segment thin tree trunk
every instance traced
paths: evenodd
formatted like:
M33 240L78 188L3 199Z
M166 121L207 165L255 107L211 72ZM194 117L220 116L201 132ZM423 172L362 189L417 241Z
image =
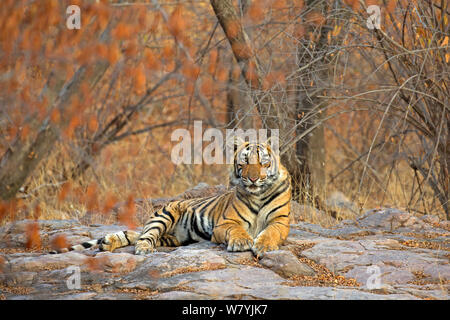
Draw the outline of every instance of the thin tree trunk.
M280 130L280 137L286 137L287 128L279 116L279 112L276 102L271 94L265 94L262 88L263 78L262 70L255 54L253 50L252 45L243 27L240 19L233 5L231 0L210 0L212 6L218 20L224 31L231 46L232 51L241 69L242 76L252 91L252 99L258 111L264 128L276 128ZM323 127L318 130L313 139L309 139L309 141L301 141L297 146L297 152L293 149L283 155L282 160L289 172L293 175L294 183L298 182L298 191L313 184L312 177L317 177L318 182L324 180L324 152ZM303 101L298 100L296 104L296 111L304 108ZM315 152L310 152L311 143L315 144ZM324 29L321 38L326 39L326 32ZM308 128L301 128L297 134L300 134ZM311 161L317 161L317 165L311 167ZM315 174L310 173L312 168L314 168ZM310 155L314 155L313 160L310 160ZM304 158L309 160L299 161ZM312 106L306 109L311 110Z
M233 73L233 68L230 68L227 86L227 128L232 129L238 127L244 129L254 128L256 124L253 120L253 110L251 110L253 104L248 87L241 72L238 77ZM239 0L238 3L240 11L239 13L241 18L244 17L251 3L251 0ZM232 61L230 65L233 65Z
M253 120L253 111L251 108L253 104L251 97L249 93L249 89L246 83L241 74L237 79L233 77L232 70L230 70L229 78L227 85L227 128L232 129L238 127L243 129L247 129L254 128L255 124Z
M280 127L277 117L277 107L272 95L265 95L262 89L263 77L261 68L253 49L252 45L242 25L241 20L231 0L212 0L210 1L216 16L230 44L234 56L241 70L242 75L252 92L252 100L258 111L264 128L271 129Z
M316 204L320 202L320 196L324 194L325 180L325 150L324 129L324 125L319 125L310 133L296 143L295 158L298 165L293 171L294 189L294 197L301 202ZM304 116L311 113L315 113L313 117L303 125L297 127L296 134L300 135L313 126L322 121L326 114L324 110L323 102L315 96L321 94L323 84L328 83L328 79L327 70L325 64L326 62L322 60L322 62L312 65L317 71L311 73L312 79L308 78L298 82L296 92L297 96L296 109L297 115ZM327 50L327 35L329 30L326 24L321 27L320 34L314 46L314 51L321 55ZM325 12L326 3L309 0L304 2L308 9L314 10L320 12ZM302 57L299 51L299 63L309 63L309 57L307 61L302 61ZM313 29L310 25L306 30L306 34L312 33Z

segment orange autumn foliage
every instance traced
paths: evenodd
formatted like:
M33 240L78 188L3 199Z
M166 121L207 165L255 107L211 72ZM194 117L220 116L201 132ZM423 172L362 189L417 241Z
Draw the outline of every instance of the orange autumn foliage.
M61 202L65 200L67 196L71 189L71 183L69 182L65 182L61 187L61 188L58 195L58 201Z
M245 43L235 42L237 43L233 43L232 47L233 51L238 58L239 56L239 59L248 59L252 57L253 55L252 48L246 44Z
M60 119L60 113L59 109L56 109L56 108L52 110L50 114L50 121L54 124L55 124L59 123Z
M248 9L248 15L251 20L256 23L260 22L264 19L265 13L265 8L263 7L264 3L261 1L253 1Z
M325 17L320 12L316 11L312 11L307 15L306 20L307 22L318 26L319 25L323 25L321 24L325 23Z
M158 32L157 31L157 29L159 25L161 19L161 15L158 13L156 13L153 18L152 23L151 23L149 31L152 33Z
M69 247L69 244L65 235L63 234L59 234L52 238L50 245L52 249L53 250L58 251L58 252Z
M204 95L208 97L212 96L215 92L215 85L211 77L203 77L201 87L201 91Z
M39 249L41 246L41 239L39 229L39 224L36 222L31 222L26 225L25 236L26 234L26 242L25 244L26 248L31 249Z
M235 38L239 33L241 29L241 25L239 21L230 21L228 25L227 26L226 32L228 37L231 38Z
M126 40L131 38L133 34L133 27L123 22L119 22L117 26L115 28L111 33L114 38L118 40Z
M6 218L7 213L8 213L7 209L7 205L2 201L1 203L0 201L0 221L2 221L5 216Z
M86 260L85 258L84 263L87 267L89 271L98 272L103 272L105 268L109 261L110 260L105 257L86 257Z
M214 74L216 70L217 64L218 55L218 51L216 49L212 49L214 50L211 50L209 60L208 71L210 74Z
M143 64L141 64L135 69L134 80L134 89L137 94L141 94L145 92L146 88L146 77L145 70Z
M18 201L15 199L8 201L0 201L0 221L8 216L9 216L11 220L14 220L16 211L18 206Z
M146 68L150 69L151 70L157 70L159 66L159 63L155 55L151 49L146 49L144 53L144 61Z
M256 67L254 63L252 61L249 65L248 69L246 71L245 76L252 86L257 87L258 85L258 77Z
M303 24L296 24L294 27L294 34L293 34L296 39L300 39L304 37L306 32L306 30Z
M97 56L100 57L104 59L108 59L108 51L109 49L107 45L102 43L100 43L96 45L94 51Z
M67 138L71 139L73 136L74 132L77 127L81 125L81 118L77 115L75 115L71 117L69 124L65 130L64 133Z
M356 11L359 7L360 5L359 0L344 0L344 3L348 5L352 8L352 10Z
M241 69L239 66L235 66L232 68L232 72L231 76L233 80L238 80L241 75L242 70Z
M41 208L39 204L37 204L34 209L33 216L34 219L36 220L40 218L42 213L42 212Z
M130 41L126 41L124 45L124 53L126 57L131 59L135 57L139 52L140 50L138 42L135 40L128 40Z
M183 63L182 72L185 77L191 80L194 80L198 78L200 73L200 67L194 63L188 60Z
M217 69L216 76L217 80L224 82L228 80L229 72L225 67L221 66L220 65Z
M126 204L125 205L122 209L117 216L118 222L125 225L130 229L135 229L136 227L135 215L136 213L136 207L134 201L134 196L130 195L127 200Z
M111 211L114 207L118 201L118 198L115 196L110 194L108 195L107 195L105 200L103 202L103 206L102 213L106 213L105 214Z
M107 50L107 53L106 58L111 65L113 65L119 61L120 57L120 51L119 47L116 43L112 43Z
M94 132L97 130L99 125L98 122L96 115L93 115L89 117L88 123L88 127L89 131Z
M86 191L86 207L88 211L91 211L98 207L98 188L96 184L97 183L91 183L88 187Z
M165 59L167 61L173 58L175 51L172 44L169 43L163 47L161 57Z
M20 137L24 142L28 137L29 135L31 130L29 125L27 124L23 126L21 131L20 133Z
M388 12L392 14L394 11L397 5L397 1L399 0L388 0L388 3L386 7L387 12Z
M184 18L183 15L183 7L179 5L174 10L170 16L167 23L167 28L168 26L169 31L173 36L177 38L181 37L186 27L186 23Z
M281 10L286 8L287 6L286 0L272 0L271 3L272 8L275 9Z
M0 273L2 273L4 269L6 263L6 259L4 259L1 255L0 257Z
M284 85L286 82L285 76L284 76L283 72L278 71L274 71L268 74L267 74L263 81L263 88L264 90L268 90L272 88L273 86L278 84L280 85Z

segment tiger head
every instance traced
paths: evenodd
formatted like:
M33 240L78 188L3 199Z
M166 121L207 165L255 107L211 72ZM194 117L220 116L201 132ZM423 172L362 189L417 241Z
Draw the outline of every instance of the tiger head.
M239 186L251 194L259 194L265 191L276 181L280 178L280 162L279 158L267 143L253 143L245 142L238 148L235 154L233 168L230 179L231 184L235 186Z

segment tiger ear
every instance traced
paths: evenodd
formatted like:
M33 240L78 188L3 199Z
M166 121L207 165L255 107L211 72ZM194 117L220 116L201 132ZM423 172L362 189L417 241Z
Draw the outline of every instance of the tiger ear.
M273 137L272 136L268 138L263 144L267 146L270 146L271 140L272 142Z
M226 146L230 148L238 148L246 143L246 142L241 136L237 135L234 135L227 139L226 140Z
M278 154L279 148L279 136L277 135L275 135L270 137L262 144L265 145L267 149Z
M263 143L264 146L270 150L271 148L271 144L273 140L274 142L274 137L272 136L270 137L264 142Z

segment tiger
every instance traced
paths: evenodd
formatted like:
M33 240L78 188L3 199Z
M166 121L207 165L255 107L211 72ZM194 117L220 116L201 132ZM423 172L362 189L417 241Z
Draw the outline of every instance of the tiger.
M277 250L288 236L289 228L291 197L291 178L285 167L281 164L279 156L273 151L268 143L258 143L244 142L236 150L230 172L229 179L230 189L224 193L207 197L179 200L167 203L154 213L145 224L141 232L130 230L111 233L99 239L72 246L68 250L80 250L96 247L103 251L113 251L117 248L134 245L135 255L144 255L154 252L157 247L164 246L175 247L205 240L226 246L227 251L233 252L252 251L256 257L260 257L269 251Z

